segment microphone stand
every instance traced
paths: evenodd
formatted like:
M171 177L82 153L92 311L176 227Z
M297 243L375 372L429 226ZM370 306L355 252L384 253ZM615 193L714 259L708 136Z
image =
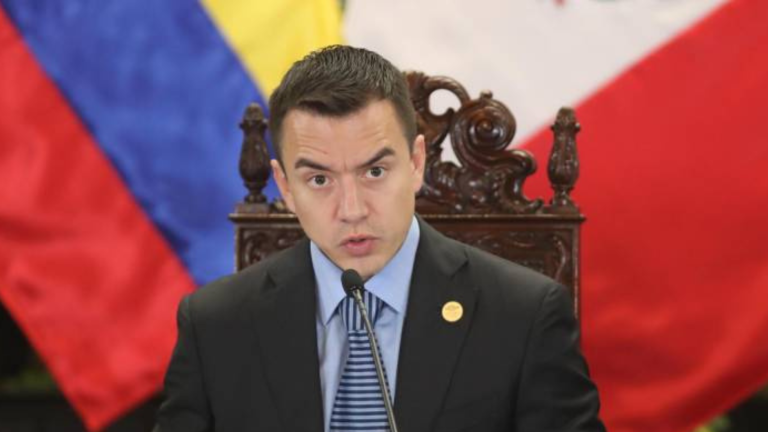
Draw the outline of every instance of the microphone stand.
M383 368L379 353L380 353L373 329L362 296L362 286L356 286L349 290L355 300L364 322L370 343L370 347L374 361L382 397L384 403L390 430L390 432L398 432L388 388L384 374Z

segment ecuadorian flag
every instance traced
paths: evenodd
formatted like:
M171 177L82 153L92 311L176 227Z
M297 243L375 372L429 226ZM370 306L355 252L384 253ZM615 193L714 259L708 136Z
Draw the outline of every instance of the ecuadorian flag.
M149 0L61 1L1 0L0 5L0 299L29 338L63 391L90 429L98 429L159 389L175 338L175 308L185 292L233 270L233 232L226 216L245 193L237 169L241 138L237 125L248 102L263 104L290 64L315 48L340 42L340 8L336 0L234 1Z

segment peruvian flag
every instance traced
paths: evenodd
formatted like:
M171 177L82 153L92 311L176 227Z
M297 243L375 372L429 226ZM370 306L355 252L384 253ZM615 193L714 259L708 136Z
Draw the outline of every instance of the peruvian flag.
M603 400L602 416L612 432L688 432L747 397L768 381L768 139L765 134L768 93L768 2L761 0L550 0L449 2L396 0L372 2L350 0L344 16L348 43L368 47L391 59L397 66L456 77L475 96L483 89L492 89L496 98L508 104L519 122L516 145L532 151L540 162L546 161L552 139L547 127L560 105L574 106L583 128L578 138L582 173L573 195L588 219L583 227L582 304L583 345ZM542 172L527 185L528 196L550 195Z

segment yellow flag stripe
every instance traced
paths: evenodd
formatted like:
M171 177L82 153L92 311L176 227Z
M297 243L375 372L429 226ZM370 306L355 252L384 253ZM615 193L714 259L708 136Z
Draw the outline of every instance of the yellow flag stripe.
M204 6L228 42L266 98L279 83L281 78L291 65L311 51L324 46L341 43L341 11L337 0L201 0Z

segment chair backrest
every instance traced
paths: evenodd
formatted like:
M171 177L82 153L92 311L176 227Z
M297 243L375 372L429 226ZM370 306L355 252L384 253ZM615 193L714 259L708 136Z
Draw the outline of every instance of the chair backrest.
M433 77L417 72L405 72L418 120L419 132L425 135L427 150L424 187L417 195L417 212L431 225L448 236L546 274L569 288L574 298L575 314L579 313L579 289L580 225L585 219L569 195L580 173L576 147L576 136L580 127L571 108L561 108L552 127L554 141L548 164L548 176L555 195L548 203L541 199L528 199L523 192L524 181L536 171L536 162L530 153L517 149L508 149L516 131L516 122L510 111L489 92L482 92L479 98L471 98L463 86L448 77ZM269 155L265 139L266 121L260 106L253 104L247 108L241 125L244 135L240 164L240 172L249 193L230 216L235 225L236 237L235 263L238 271L276 251L289 247L304 236L295 216L289 213L281 199L268 203L262 192L270 176ZM448 91L458 98L461 107L436 114L430 110L431 95L438 90ZM442 145L448 136L458 163L442 160Z

